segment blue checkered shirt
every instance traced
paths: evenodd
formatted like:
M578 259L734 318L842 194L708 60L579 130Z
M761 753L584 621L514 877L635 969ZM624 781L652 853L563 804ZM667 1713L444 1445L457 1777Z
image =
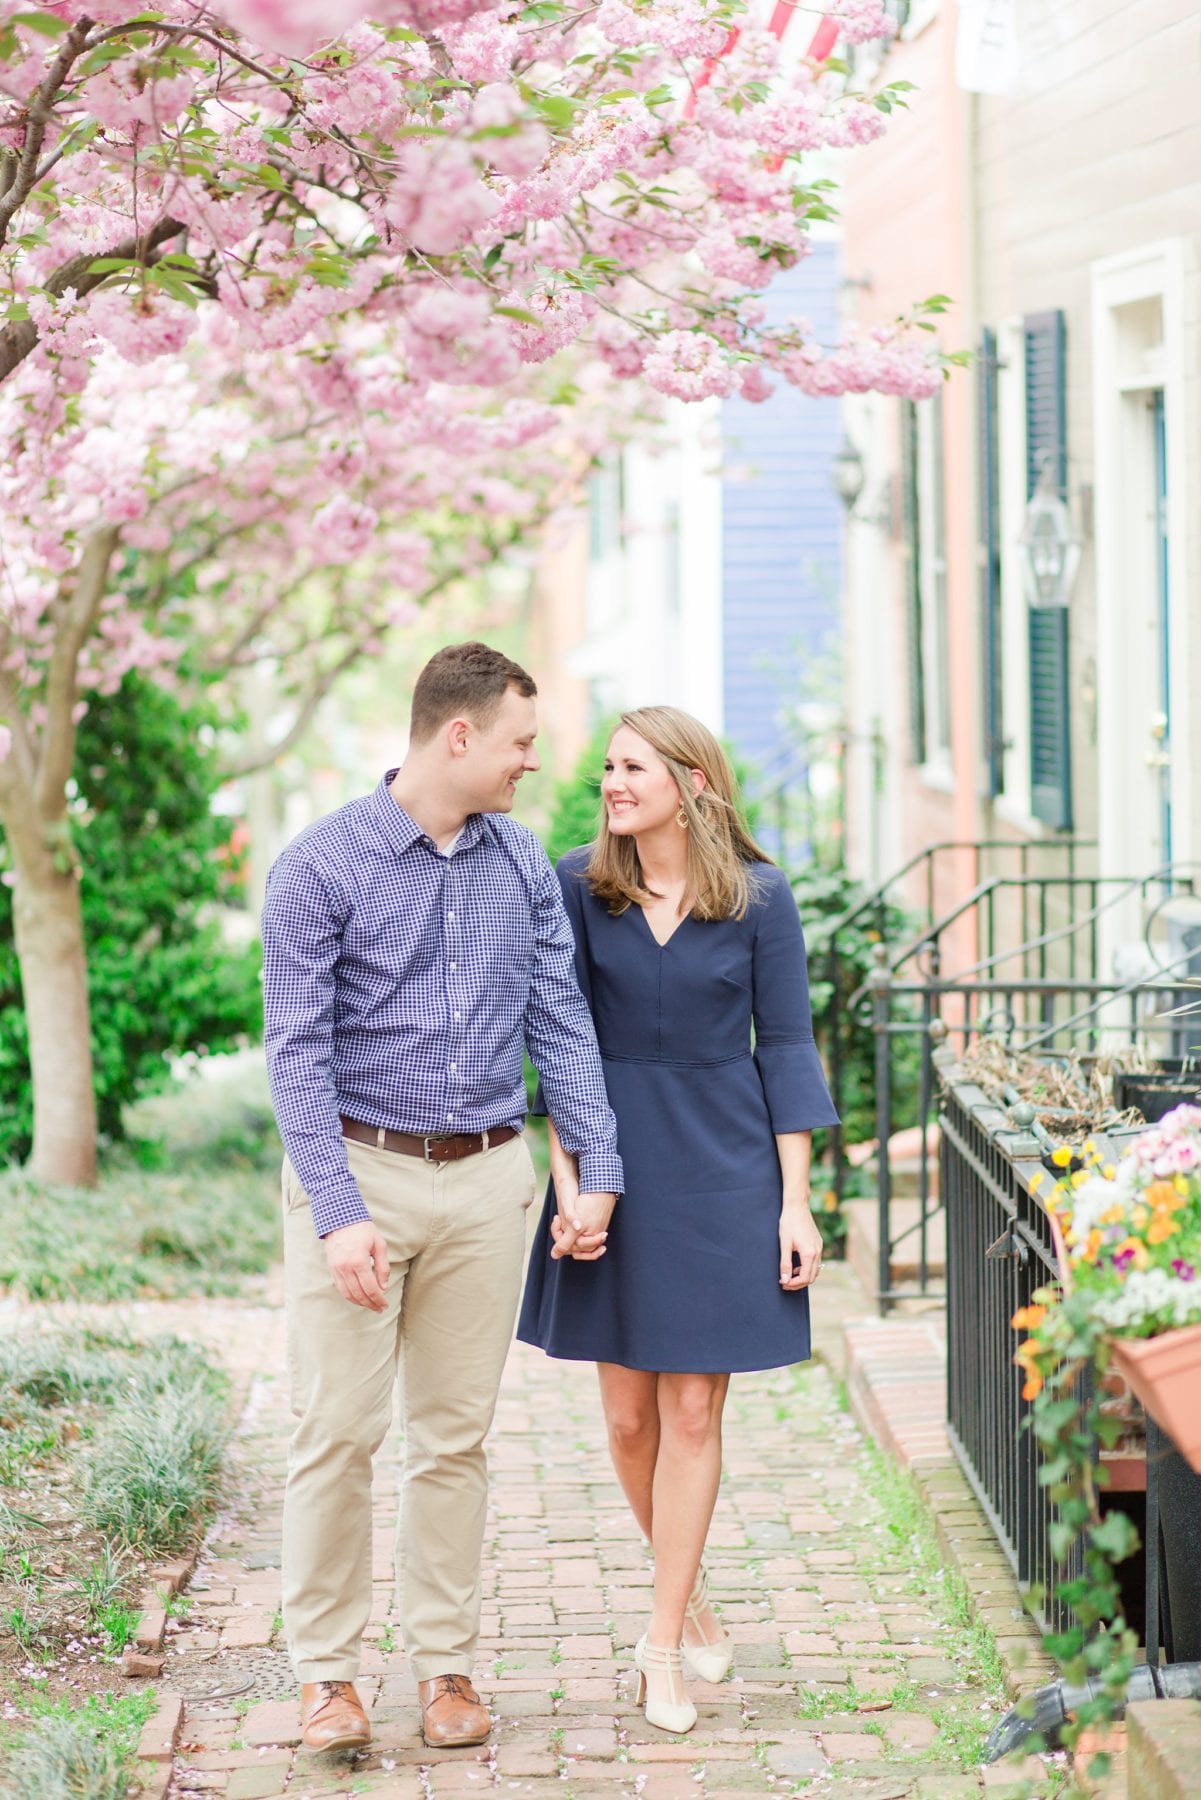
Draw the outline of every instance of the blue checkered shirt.
M540 1074L552 1117L565 1147L578 1155L582 1190L621 1193L624 1178L592 1020L573 973L574 940L554 871L533 833L502 814L471 815L450 855L445 856L389 793L390 769L375 790L304 830L282 853L269 873L263 918L265 1041L274 1107L287 1153L309 1197L318 1236L370 1217L348 1166L338 1115L419 1135L471 1133L524 1122L523 1040Z

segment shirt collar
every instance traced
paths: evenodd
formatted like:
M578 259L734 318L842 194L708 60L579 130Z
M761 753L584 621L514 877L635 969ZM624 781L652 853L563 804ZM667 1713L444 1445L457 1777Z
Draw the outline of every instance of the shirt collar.
M419 844L438 853L434 841L394 798L388 789L398 770L393 768L386 771L373 795L375 817L391 847L400 855ZM471 814L466 820L456 848L456 854L473 846L483 834L484 823L482 814Z

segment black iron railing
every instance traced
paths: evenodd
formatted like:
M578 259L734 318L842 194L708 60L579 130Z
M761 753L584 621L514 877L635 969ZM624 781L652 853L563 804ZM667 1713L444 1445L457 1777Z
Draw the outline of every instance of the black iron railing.
M945 840L928 845L831 923L812 933L811 975L827 987L827 999L814 1013L836 1109L845 1118L848 1096L848 1057L858 1028L865 1022L856 1016L861 996L862 965L852 960L852 947L868 934L886 948L889 968L899 973L909 961L919 962L936 976L940 972L945 937L962 917L968 919L977 960L996 958L1002 943L1028 944L1050 931L1056 906L1052 891L1063 883L1068 922L1074 925L1079 911L1097 903L1091 879L1080 871L1095 846L1090 839L1059 838L1045 841L983 840ZM846 1132L838 1127L831 1134L832 1184L840 1204L846 1194ZM1046 973L1046 962L1032 949L1018 971L1028 977ZM951 885L967 889L967 897L948 912L939 899ZM1015 905L1006 911L1000 886L1006 881L1014 885ZM915 1122L911 1116L890 1119L889 1132ZM1095 970L1095 941L1087 972ZM899 1091L894 1079L889 1092Z
M1094 1054L1103 1044L1139 1044L1153 1054L1177 1056L1201 1043L1201 1013L1193 1020L1150 1027L1149 1017L1179 1007L1182 975L1196 975L1197 949L1188 949L1149 978L1141 974L1127 983L1098 977L1100 922L1110 909L1195 889L1195 871L1162 869L1135 879L1081 875L990 877L941 918L898 945L877 944L873 972L851 995L838 995L827 1053L833 1073L838 1069L838 1046L849 1026L871 1031L874 1041L875 1151L872 1164L878 1231L877 1295L882 1312L901 1297L943 1291L932 1286L931 1230L943 1204L935 1189L930 1127L934 1124L937 1098L933 1054L945 1037L959 1058L981 1037L997 1038L1012 1050ZM973 928L987 943L998 917L1019 918L1025 913L1048 926L1027 942L1003 941L950 977L943 969L943 948L954 929ZM906 1125L916 1127L912 1177L917 1199L915 1216L899 1226L893 1216L894 1164L889 1140ZM894 1282L893 1269L904 1255L913 1278ZM842 1144L836 1143L835 1187L841 1193Z
M952 1447L1043 1630L1062 1630L1068 1622L1064 1605L1053 1594L1062 1571L1055 1571L1048 1541L1055 1509L1038 1480L1039 1454L1036 1438L1022 1426L1029 1410L1013 1360L1017 1339L1010 1322L1016 1310L1056 1276L1056 1260L1045 1215L1028 1189L1028 1178L1039 1162L1016 1163L1003 1151L1001 1136L1015 1134L1011 1120L977 1088L958 1083L944 1092L941 1109L940 1184L946 1207L948 1429Z

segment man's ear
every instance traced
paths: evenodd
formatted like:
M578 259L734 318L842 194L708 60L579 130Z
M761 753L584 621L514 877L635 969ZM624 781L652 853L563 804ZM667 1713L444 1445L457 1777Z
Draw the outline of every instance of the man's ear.
M452 757L461 757L466 754L471 729L470 722L463 718L454 718L446 728L446 741Z

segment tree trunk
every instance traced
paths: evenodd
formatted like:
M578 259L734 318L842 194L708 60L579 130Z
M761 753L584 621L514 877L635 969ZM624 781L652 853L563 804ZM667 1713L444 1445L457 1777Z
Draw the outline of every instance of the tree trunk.
M13 924L29 1041L34 1113L32 1172L39 1180L70 1185L93 1185L97 1171L97 1114L94 1094L88 986L78 865L69 830L67 791L75 753L78 659L94 627L118 537L118 527L104 524L93 532L83 548L75 574L49 609L51 648L42 696L44 720L35 734L4 663L0 658L0 718L7 719L10 741L0 767L0 820L7 838L13 873Z
M90 1187L97 1177L97 1119L94 1093L88 988L79 881L74 872L61 873L48 855L42 867L20 873L14 889L14 938L20 966L29 1042L34 1103L34 1137L30 1168L35 1177L46 1182Z

